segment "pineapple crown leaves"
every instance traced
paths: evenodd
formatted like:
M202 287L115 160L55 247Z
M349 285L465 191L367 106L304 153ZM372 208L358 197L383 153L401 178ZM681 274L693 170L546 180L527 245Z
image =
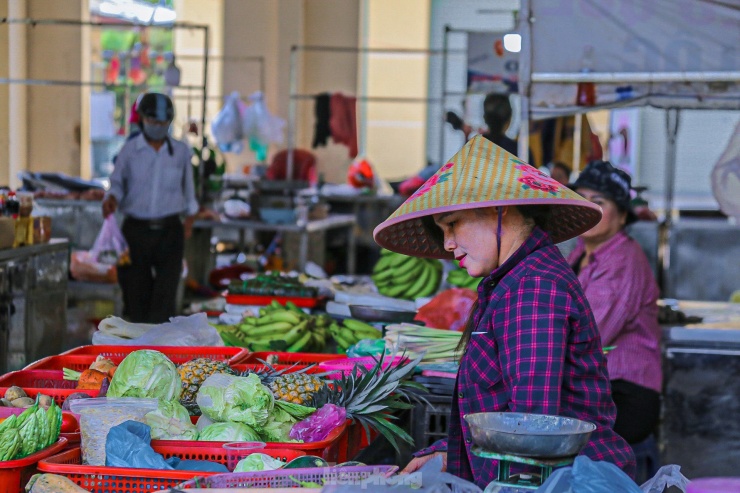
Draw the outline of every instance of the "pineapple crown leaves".
M411 400L419 400L418 393L426 391L424 387L414 382L401 381L403 378L410 375L421 360L421 356L411 361L403 352L399 364L385 367L386 355L382 354L377 358L372 368L359 365L355 365L352 372L343 376L334 383L338 391L328 394L338 402L332 402L346 409L348 417L359 422L369 436L369 427L373 428L383 435L395 449L399 449L396 437L412 445L413 440L408 433L390 421L397 419L390 412L412 408Z

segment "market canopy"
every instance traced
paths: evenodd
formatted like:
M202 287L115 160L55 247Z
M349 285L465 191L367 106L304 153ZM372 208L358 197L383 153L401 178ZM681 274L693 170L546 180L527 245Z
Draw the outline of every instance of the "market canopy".
M740 109L740 2L733 0L624 0L617 2L610 0L530 0L531 92L530 109L532 117L536 119L580 112L585 109L576 105L579 76L595 80L596 100L592 107L637 106L649 105L662 108Z

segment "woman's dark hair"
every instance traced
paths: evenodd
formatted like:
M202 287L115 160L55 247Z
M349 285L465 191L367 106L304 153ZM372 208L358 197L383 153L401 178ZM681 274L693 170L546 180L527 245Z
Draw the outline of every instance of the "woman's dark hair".
M512 115L512 109L508 95L493 93L489 93L486 97L483 104L483 118L490 132L494 136L499 136L503 135L505 130L511 119Z
M532 221L533 225L546 230L552 214L550 206L544 205L518 205L515 206L520 214L527 220ZM470 310L459 344L456 348L456 352L463 352L473 332L475 331L474 317L479 307L479 301L477 298Z

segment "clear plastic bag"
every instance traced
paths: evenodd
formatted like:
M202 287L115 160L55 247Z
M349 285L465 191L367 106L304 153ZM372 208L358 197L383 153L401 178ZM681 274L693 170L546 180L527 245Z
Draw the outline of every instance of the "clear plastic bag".
M144 417L147 413L157 409L158 403L157 399L119 398L95 398L74 400L70 406L72 413L79 415L81 438L82 464L101 466L106 466L106 443L109 430L113 427L130 420L144 423Z
M79 281L106 283L116 284L117 280L117 270L115 265L104 264L97 261L94 255L88 251L75 251L71 253L70 268L70 273L73 278Z
M129 251L129 247L117 223L114 215L110 214L104 221L100 231L90 252L93 258L98 262L102 264L123 266L131 264Z
M213 119L211 125L211 129L212 135L221 151L226 152L240 153L243 149L243 143L242 141L244 136L242 123L241 108L242 105L239 93L234 90L227 98L223 107Z

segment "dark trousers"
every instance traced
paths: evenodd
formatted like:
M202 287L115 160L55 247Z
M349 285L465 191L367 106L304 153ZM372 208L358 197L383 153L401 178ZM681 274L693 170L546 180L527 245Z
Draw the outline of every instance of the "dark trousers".
M611 380L612 396L617 408L617 415L614 430L629 443L633 444L641 442L654 432L660 416L660 393L625 380Z
M130 248L131 265L118 267L118 279L122 290L124 305L124 317L131 322L142 323L160 323L167 322L171 316L177 315L176 296L182 265L184 250L184 232L182 224L178 216L170 216L161 220L147 221L126 217L122 227L122 232Z

